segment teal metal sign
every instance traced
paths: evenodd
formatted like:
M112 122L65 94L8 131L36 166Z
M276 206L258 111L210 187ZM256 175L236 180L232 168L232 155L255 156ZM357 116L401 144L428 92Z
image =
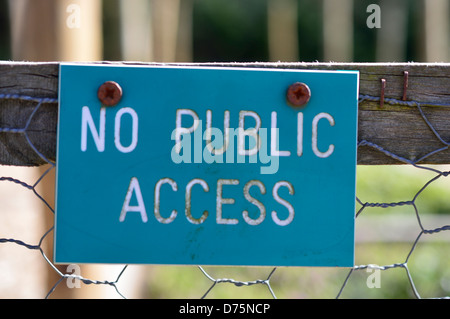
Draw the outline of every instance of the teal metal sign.
M309 71L272 69L61 64L60 69L60 96L57 147L57 176L54 260L58 263L115 263L283 266L354 266L355 181L357 137L357 110L359 73L355 71ZM308 90L291 92L297 100L309 96L301 107L287 100L288 88L294 83L301 83ZM113 86L98 88L108 81L114 82Z

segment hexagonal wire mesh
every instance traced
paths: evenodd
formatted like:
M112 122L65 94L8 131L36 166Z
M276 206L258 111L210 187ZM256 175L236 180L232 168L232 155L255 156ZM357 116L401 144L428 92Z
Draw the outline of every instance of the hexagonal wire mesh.
M428 187L439 179L448 177L450 171L440 170L434 167L417 164L425 158L449 148L450 143L444 140L429 121L423 111L420 103L415 101L408 101L386 98L383 102L395 105L400 105L417 108L423 120L443 146L414 161L403 158L369 141L363 140L358 141L358 147L370 147L398 161L403 164L407 164L419 170L426 170L433 174L432 178L425 183L413 197L412 200L393 202L364 202L356 197L356 201L362 206L356 213L356 219L365 211L371 207L386 208L393 208L405 206L409 206L413 208L419 229L418 235L412 243L406 258L392 264L379 266L374 264L358 265L350 269L346 277L342 278L342 284L335 297L340 298L350 279L359 270L370 270L387 271L394 268L404 269L413 295L417 298L422 298L413 279L408 263L422 238L426 236L434 235L441 232L450 230L450 225L444 225L434 228L424 228L417 203L418 199ZM18 185L33 193L37 198L45 204L50 211L54 213L53 207L37 192L37 186L48 173L55 168L55 164L38 151L29 138L27 131L34 115L43 103L57 103L57 99L39 98L29 96L0 94L0 99L18 99L36 102L36 107L30 115L24 127L16 128L4 127L0 128L0 133L19 134L24 136L32 149L46 162L51 166L40 176L34 184L29 184L13 177L0 176L0 182L13 183ZM123 267L118 276L110 281L105 280L101 281L82 277L73 273L65 273L58 269L47 256L43 249L43 240L53 232L53 226L41 236L37 244L29 244L23 240L14 238L2 238L0 233L0 244L13 244L24 247L30 250L36 250L40 252L44 261L49 264L59 278L52 288L47 293L46 298L50 297L57 287L65 280L78 280L84 284L107 285L114 287L119 297L126 297L118 289L117 285L128 266ZM227 284L242 287L257 285L265 286L272 297L276 299L276 292L271 285L274 275L277 271L283 271L275 267L267 270L267 275L261 279L246 281L224 278L215 278L202 267L198 265L198 269L204 276L205 280L210 282L210 286L198 297L204 298L210 296L211 291L219 285ZM360 104L366 101L380 101L379 97L360 95ZM443 296L432 296L439 298L446 298ZM449 107L450 105L437 105Z

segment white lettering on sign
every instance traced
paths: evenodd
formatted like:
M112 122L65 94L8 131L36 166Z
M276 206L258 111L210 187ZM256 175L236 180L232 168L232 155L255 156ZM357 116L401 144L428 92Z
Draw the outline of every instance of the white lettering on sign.
M199 123L199 118L195 111L188 109L178 109L176 112L176 127L180 129L175 132L175 142L176 140L175 148L177 153L180 153L181 149L181 139L180 139L183 134L190 133L194 132L197 128ZM193 119L193 125L187 128L181 126L182 122L182 115L190 115Z
M136 148L138 141L138 115L131 107L126 107L118 110L115 116L114 135L114 143L117 149L118 150L123 153L127 153L131 152ZM81 150L86 153L87 149L88 129L91 133L93 139L98 152L105 152L106 123L106 108L102 107L100 108L98 129L95 124L92 115L88 106L84 106L82 109L81 128ZM122 130L121 129L122 118L124 114L130 114L132 122L131 129L131 143L127 146L123 146L121 139Z
M287 218L284 220L280 220L276 211L272 211L272 218L276 224L280 225L281 226L285 226L291 223L294 218L295 211L294 210L293 206L288 202L279 196L278 191L281 186L287 187L290 195L294 195L294 190L292 184L286 181L280 181L282 182L277 182L274 187L272 193L275 200L287 208L289 213Z
M135 149L138 141L138 118L137 114L133 109L129 107L125 107L120 109L116 114L115 119L115 123L114 142L116 147L120 152L125 153L129 153ZM127 114L131 115L132 121L132 139L130 145L126 147L122 145L120 135L121 137L121 120L123 114Z
M169 184L172 188L173 191L177 191L177 186L176 182L169 178L165 178L161 179L156 183L154 195L154 213L156 218L160 223L167 224L171 223L176 217L177 216L177 212L174 208L168 218L164 218L161 216L160 209L160 190L162 185L165 184Z
M279 150L279 129L277 125L277 112L271 112L270 125L270 144L266 128L262 128L262 121L257 112L245 110L239 112L239 127L235 129L230 128L230 112L225 110L223 126L225 134L219 129L212 126L212 110L206 110L206 129L203 134L202 122L196 112L190 109L178 109L176 113L175 128L172 132L171 139L176 141L171 153L172 162L177 163L191 163L191 136L193 132L194 148L194 163L223 163L225 154L227 163L234 163L234 139L237 138L237 163L244 163L247 155L251 163L256 163L255 155L259 155L260 162L264 164L270 163L270 166L261 167L261 174L275 174L278 170L278 157L291 157L291 150ZM114 120L114 144L117 150L122 153L130 153L136 149L138 142L138 115L135 110L129 107L117 109ZM83 106L82 110L81 123L81 150L86 153L88 146L88 134L92 137L97 152L105 152L106 126L106 107L100 108L96 124L88 106ZM119 217L119 222L124 222L129 212L139 212L143 223L149 221L142 193L137 177L132 177L128 187ZM242 211L242 218L247 224L255 226L261 224L266 218L267 210L263 202L250 195L250 189L257 188L263 197L266 193L266 187L260 180L251 180L243 186L243 198L257 208L259 214L250 213L247 209ZM280 188L287 188L289 196L295 194L293 186L289 181L279 181L273 186L272 193L273 199L287 210L287 214L276 210L271 210L272 221L279 226L287 226L294 220L295 210L291 203L279 195ZM235 225L239 223L239 219L224 215L223 206L235 204L235 199L224 197L223 192L224 187L234 187L240 184L239 179L218 179L216 187L216 224ZM192 199L194 186L199 185L206 194L210 189L206 181L195 177L186 185L184 202L186 219L193 224L202 224L209 217L209 212L205 210L195 217L192 212ZM322 112L314 116L311 125L312 134L311 145L313 154L319 158L326 158L332 155L336 147L330 143L325 151L319 150L319 124L325 119L332 128L335 124L335 120L330 114ZM160 211L161 193L163 185L168 184L175 194L178 190L178 184L168 177L159 179L154 188L154 216L159 223L168 224L174 221L179 213L174 208L168 216ZM303 141L304 123L304 116L302 112L297 112L296 156L301 157L304 151ZM131 118L130 133L131 139L128 145L124 145L122 138L123 121L126 121L125 117ZM246 128L246 118L252 118L255 123L254 127ZM253 146L246 150L245 145L246 137L254 142ZM137 205L131 205L132 197L136 198ZM206 143L205 149L201 149L203 139ZM190 124L184 126L187 119Z
M206 147L212 155L220 155L224 153L228 149L229 145L230 125L230 111L224 111L224 131L225 133L223 137L218 135L222 135L222 131L218 129L212 127L212 111L207 109L206 116L206 129L205 133ZM223 145L219 148L213 147L212 136L214 130L215 141L223 140Z
M299 112L297 116L297 153L298 157L301 157L303 154L303 113L301 112Z
M289 156L291 155L290 151L282 151L278 150L279 138L278 134L277 121L277 113L272 111L271 116L271 156Z
M202 121L196 112L190 109L177 109L175 127L170 138L176 142L172 150L171 155L173 163L224 163L224 153L226 163L245 163L247 156L249 163L258 163L255 155L259 156L260 163L265 164L270 163L269 167L265 166L261 167L261 174L273 174L278 171L279 163L279 157L291 157L291 151L279 149L280 136L277 120L277 112L271 111L270 130L270 144L266 128L262 128L262 120L257 112L245 110L239 112L239 128L230 128L230 111L224 111L224 134L222 130L212 127L212 110L206 110L206 129L203 134ZM319 158L326 158L332 155L334 151L334 145L330 143L327 150L323 152L318 148L319 132L319 121L325 118L331 127L335 125L335 120L330 114L322 112L314 116L311 125L312 134L311 143L313 154ZM304 116L303 112L297 112L296 156L301 157L304 152L303 140L304 124ZM255 123L254 127L246 128L246 118L253 118ZM246 138L253 141L253 146L247 149L245 144ZM234 137L237 137L237 154L235 154ZM202 149L202 141L206 141L206 146ZM183 127L184 121L190 124Z
M217 224L227 224L229 225L238 224L238 220L233 218L223 218L222 209L222 205L225 204L233 204L235 203L235 199L231 198L224 198L222 197L223 191L223 185L237 185L239 184L239 180L233 179L220 179L217 181L217 185L216 210L216 220Z
M333 125L334 127L335 123L333 118L330 114L326 113L321 113L317 115L313 118L312 125L312 147L314 154L318 157L322 158L326 158L330 156L333 152L334 150L334 146L335 145L331 144L326 152L323 152L319 151L317 144L318 144L318 124L319 120L323 119L327 119L332 127Z
M105 126L106 110L104 106L100 110L100 118L99 129L97 130L88 106L84 106L82 109L81 137L81 149L83 152L87 150L87 131L89 127L96 146L99 152L103 152L105 149Z
M127 216L127 212L139 212L144 223L148 221L140 186L136 177L132 177L125 198L119 221L124 222ZM239 179L218 179L216 185L216 223L224 225L235 225L239 223L239 219L227 217L223 216L223 204L231 205L235 204L235 198L227 198L223 196L224 190L224 186L231 187L237 187L240 183ZM246 210L242 210L242 219L249 225L256 226L262 223L265 219L267 210L263 203L250 195L250 189L255 186L260 190L261 195L266 195L266 187L260 180L250 180L245 185L243 189L243 195L246 200L258 208L259 214L257 218L250 217L250 212ZM282 187L288 188L289 195L294 195L294 189L292 183L285 181L277 181L272 190L272 195L275 201L287 210L287 217L282 219L278 216L282 215L275 210L272 210L271 216L274 223L280 226L287 226L294 220L295 212L294 208L291 203L279 195L279 189ZM162 178L156 182L154 190L154 214L156 221L162 224L168 224L174 221L177 217L177 210L173 209L168 217L163 217L160 210L161 200L161 192L163 184L168 184L172 187L172 192L178 192L178 187L177 182L169 178ZM185 188L185 214L188 221L193 224L203 224L210 214L207 210L203 211L200 217L197 218L193 217L191 205L192 197L192 190L194 185L200 185L204 192L208 193L210 188L206 181L196 178L188 182ZM130 203L133 193L139 203L135 206L131 206ZM171 197L170 204L176 203L176 197ZM286 211L281 214L286 215Z
M261 194L265 195L266 191L264 184L258 180L250 180L244 187L244 196L248 201L254 205L259 209L260 213L259 217L255 219L250 218L249 216L249 212L244 210L243 213L243 217L246 222L250 225L258 225L262 222L263 222L266 216L266 210L264 205L259 201L250 195L250 188L253 186L258 186L260 190Z
M192 216L191 207L191 197L192 187L197 184L201 185L203 189L205 192L209 192L209 187L207 183L203 180L201 179L193 179L188 183L186 187L185 206L185 213L188 220L190 222L194 224L200 224L204 222L208 216L209 212L205 210L200 218L195 218Z
M248 156L257 154L260 147L261 142L258 135L258 132L261 127L261 120L259 116L256 112L250 111L239 111L239 131L240 133L238 137L238 155L246 155ZM255 146L247 151L245 148L245 137L247 136L252 137L255 142ZM254 118L256 124L255 127L245 129L245 117L250 117Z
M141 218L144 223L148 222L148 217L146 211L142 195L138 180L136 177L132 177L126 194L124 203L120 214L119 221L123 222L128 212L138 212L141 214ZM137 200L138 206L130 206L130 201L134 193Z

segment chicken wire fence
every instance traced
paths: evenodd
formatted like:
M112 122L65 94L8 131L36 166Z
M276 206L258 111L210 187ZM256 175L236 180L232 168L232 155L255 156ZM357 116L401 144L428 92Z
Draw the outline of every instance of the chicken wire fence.
M406 257L398 256L398 262L385 265L377 265L375 259L373 264L357 265L349 269L346 275L342 276L342 282L334 297L339 298L348 286L349 279L357 272L362 270L387 271L394 269L403 269L410 286L411 295L421 299L421 293L414 282L415 275L410 270L408 263L414 253L419 242L426 236L434 236L439 233L450 230L450 225L441 225L435 228L426 228L422 222L422 214L416 202L428 187L440 179L447 178L450 172L433 166L422 165L419 163L426 158L449 148L450 142L445 141L429 121L422 109L422 104L418 102L385 98L384 102L393 105L401 105L416 109L418 114L433 133L442 146L416 160L412 161L392 153L378 145L366 140L358 140L358 148L369 147L394 159L400 164L406 164L416 169L428 171L434 176L422 185L412 198L397 202L367 202L360 198L355 199L360 206L355 215L357 221L364 212L371 208L385 209L406 206L413 207L416 223L418 227L416 239L410 242L410 248ZM38 193L38 187L46 176L55 168L55 163L50 160L34 146L28 135L28 129L33 120L33 117L41 106L46 103L57 103L57 99L32 97L33 96L0 94L0 106L2 101L13 99L35 102L35 106L23 127L0 127L0 134L19 134L23 136L36 154L49 164L48 169L44 171L34 184L28 183L12 176L0 176L0 183L14 183L34 194L46 207L54 215L54 210L51 203ZM14 245L26 248L30 252L37 251L57 276L57 280L44 297L49 298L62 282L76 280L86 285L101 285L112 286L120 297L128 297L119 290L118 283L123 280L123 275L127 270L127 264L123 267L116 277L109 280L96 280L96 278L86 278L78 274L63 271L52 262L45 251L43 243L47 237L52 236L53 225L42 234L37 243L26 242L20 238L6 238L0 232L0 245ZM245 287L259 285L268 290L273 298L277 298L277 291L273 288L274 274L284 271L284 268L268 268L266 275L256 280L244 281L227 278L216 278L204 267L198 265L198 272L202 274L205 281L209 283L207 288L197 296L202 299L211 296L211 292L219 285L233 285L237 287ZM378 96L360 95L359 103L376 102L381 100ZM2 208L3 204L0 204L0 224L2 221ZM4 261L8 256L0 256L0 261ZM448 296L431 296L435 298L448 298ZM434 258L448 258L445 254ZM440 104L435 106L446 107L450 106ZM433 106L431 102L426 106ZM29 252L22 251L23 255Z

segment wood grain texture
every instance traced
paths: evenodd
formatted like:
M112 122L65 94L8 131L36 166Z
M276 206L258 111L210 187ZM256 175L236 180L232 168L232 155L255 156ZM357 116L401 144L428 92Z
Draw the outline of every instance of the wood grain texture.
M450 63L309 63L232 63L170 64L131 62L97 62L104 64L127 64L154 65L237 67L290 69L339 70L360 70L360 94L380 97L381 79L386 79L385 97L401 100L403 94L404 70L409 72L407 100L420 102L423 113L445 143L439 140L427 124L416 106L392 105L387 103L381 108L379 102L365 101L359 104L358 123L358 140L376 144L379 149L369 146L359 146L358 151L358 164L368 165L401 164L403 163L379 150L382 149L408 161L414 162L439 149L445 149L421 160L418 164L450 164L450 150L448 146L450 139ZM59 62L43 63L9 62L0 62L0 94L17 94L38 97L58 98L58 80ZM44 103L35 114L27 131L28 137L35 147L51 161L55 161L56 153L57 103ZM6 165L33 166L46 163L30 146L23 134L0 132L0 163ZM8 99L0 99L0 128L23 128L35 106L36 102Z

